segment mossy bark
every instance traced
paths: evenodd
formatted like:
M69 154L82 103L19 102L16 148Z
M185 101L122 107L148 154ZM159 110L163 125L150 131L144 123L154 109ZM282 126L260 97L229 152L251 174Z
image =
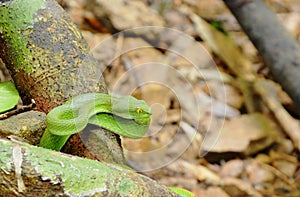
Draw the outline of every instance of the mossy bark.
M0 121L0 137L2 138L6 138L12 136L12 135L20 138L30 144L35 145L39 144L40 139L46 127L46 118L44 113L35 111L28 111L11 117L7 119L1 120Z
M0 57L5 63L8 68L24 102L28 103L34 98L38 110L47 113L54 107L61 104L73 96L89 92L107 92L103 80L101 71L105 65L99 65L90 54L89 49L81 34L60 6L54 0L0 0ZM12 142L0 138L0 195L9 196L133 196L178 196L165 187L146 177L116 165L72 156L21 143L12 138ZM97 152L101 159L107 162L123 163L123 156L118 136L100 129L92 128L88 137L93 139L92 143L98 143L99 149L95 150L97 146L93 146L93 153ZM84 144L76 142L81 140L78 136L71 139L73 144L69 143L69 148L64 148L85 156L90 156L86 148L82 151L79 147ZM100 158L94 155L92 157Z
M0 58L2 58L10 72L24 103L30 103L32 98L36 101L37 110L47 113L53 108L63 103L73 96L90 92L98 92L107 93L101 70L105 66L98 63L92 56L86 42L79 31L61 7L53 0L18 0L4 1L2 0L0 5ZM100 158L110 162L123 163L123 156L119 136L105 130L97 129L98 138L109 139L111 143L103 143L101 147L107 147L104 149L99 149L94 158ZM72 154L82 155L82 152L87 152L84 145L77 134L72 136L72 143L67 144L68 150L72 150Z
M0 139L0 195L3 196L134 196L138 197L147 196L179 196L170 190L147 177L141 175L117 165L101 162L68 155L37 147L15 141L11 142L6 140Z
M49 0L37 0L33 2L28 0L15 0L4 6L0 7L1 57L9 69L22 97L23 101L28 102L33 98L36 102L38 110L46 112L63 103L69 98L76 95L89 92L106 92L105 84L102 79L101 66L93 58L86 43L81 34L61 7L55 1Z

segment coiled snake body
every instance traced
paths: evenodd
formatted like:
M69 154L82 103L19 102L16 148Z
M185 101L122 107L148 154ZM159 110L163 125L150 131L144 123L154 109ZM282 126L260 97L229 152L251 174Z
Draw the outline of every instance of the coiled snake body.
M63 146L71 135L77 133L85 128L88 123L97 125L122 136L132 138L140 138L147 132L150 122L151 110L144 100L138 100L131 96L126 96L118 97L106 94L96 93L88 93L73 98L64 104L53 109L49 112L46 118L47 127L40 142L41 147L47 148L59 151Z
M147 132L150 122L151 110L144 100L138 100L131 96L116 97L111 95L98 93L90 93L88 94L84 94L73 98L64 104L53 109L49 112L46 118L47 127L40 142L40 146L42 147L59 151L64 145L70 136L84 129L88 123L97 125L125 137L134 138L140 138ZM185 197L193 197L194 195L188 191L177 187L168 187L180 196Z

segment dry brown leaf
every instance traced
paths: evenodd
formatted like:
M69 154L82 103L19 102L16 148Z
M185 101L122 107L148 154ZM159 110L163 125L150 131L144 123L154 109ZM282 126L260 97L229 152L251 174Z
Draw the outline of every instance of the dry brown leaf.
M203 39L208 42L210 46L217 55L226 63L233 73L234 73L239 77L246 80L250 81L254 80L256 75L253 69L250 61L246 58L244 56L229 37L228 37L214 28L198 16L194 14L191 14L191 19L195 24L198 32Z
M272 160L272 165L277 169L289 177L294 177L295 174L299 164L297 159L295 156L286 154L281 152L275 151L271 151L270 154L270 156Z
M249 180L253 183L271 182L275 179L275 175L272 172L265 168L260 165L260 163L259 163L254 160L249 163L248 164L245 169L248 175Z
M200 197L204 196L202 197L230 197L229 194L228 194L223 190L219 187L212 186L205 190L201 190L198 192L198 196Z
M244 170L244 161L239 159L233 159L235 160L231 160L225 163L224 166L222 166L220 173L221 176L224 177L236 177L236 178L240 176Z
M206 94L200 90L196 93L198 93L198 97L197 98L199 103L201 103L201 110L205 112L208 112L214 116L225 118L231 118L239 116L240 114L239 110L236 109ZM223 93L220 94L225 94L223 90L219 91Z
M231 196L244 196L259 197L263 197L263 195L257 191L256 190L250 183L243 181L239 179L233 178L229 178L229 177L223 179L223 183L221 187Z
M293 142L295 147L299 150L300 150L300 127L299 120L294 119L283 107L280 102L277 96L278 89L280 89L280 86L274 82L273 81L260 79L261 80L256 80L255 84L254 85L255 90L259 93L264 101L268 106L270 109L274 114L276 118L283 128L284 130L291 139Z
M212 146L213 143L210 143L210 141L215 141L214 135L210 140L210 135L208 135L203 147L204 150L208 149L211 152L208 154L217 153L227 153L225 152L241 153L245 155L253 154L271 145L276 139L276 134L278 131L278 129L274 123L267 117L261 114L255 113L256 114L243 115L237 118L234 118L230 120L225 122L224 126L221 130L217 143ZM221 154L219 160L223 159Z
M243 104L244 99L243 98L241 94L239 93L237 89L229 85L225 84L215 81L207 81L206 84L208 91L207 93L209 94L216 99L233 107L237 109L240 109Z
M99 20L105 18L109 20L114 29L121 30L132 28L139 26L164 26L164 20L156 13L148 7L147 7L145 3L141 1L134 1L114 0L113 4L110 1L100 0L88 0L86 4L86 9L90 10Z
M216 184L220 183L220 177L215 173L209 169L204 166L200 165L196 165L185 161L180 159L181 160L178 160L169 165L168 168L173 169L177 171L184 172L186 172L186 174L191 174L196 178L201 181L204 181L210 183Z
M233 78L229 75L223 72L221 72L215 69L197 69L194 67L184 67L182 66L178 68L178 70L180 73L191 81L195 83L200 81L202 80L211 81L209 80L217 81L221 82L226 83L230 82L232 79Z
M212 18L219 14L226 12L228 12L228 10L223 2L218 0L200 0L202 1L196 0L184 0L184 3L191 7L194 11L194 12L198 14L202 17L208 18Z

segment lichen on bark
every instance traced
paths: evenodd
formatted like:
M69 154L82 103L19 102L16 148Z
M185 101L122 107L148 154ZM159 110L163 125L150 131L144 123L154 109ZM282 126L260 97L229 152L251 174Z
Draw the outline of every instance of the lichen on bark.
M8 195L12 193L25 196L43 195L44 196L134 196L178 196L163 186L149 178L115 164L111 164L68 155L46 149L40 148L16 141L12 142L0 139L0 195ZM21 161L19 168L21 177L17 177L17 170L18 162ZM19 186L20 182L24 185L21 187ZM10 190L6 189L9 184Z
M101 92L106 93L106 88L102 76L101 68L105 66L96 61L93 57L86 42L78 29L61 7L54 0L36 0L32 2L28 0L15 0L4 6L0 7L0 56L10 71L24 103L29 103L33 98L37 104L37 109L46 113L54 107L63 103L72 96L90 92Z
M10 53L12 56L10 58L12 62L16 65L15 69L18 70L22 69L29 74L38 64L35 62L31 62L30 60L32 56L29 48L27 48L28 42L24 36L32 30L33 24L40 19L33 17L37 10L42 8L45 6L45 2L41 1L36 1L35 3L29 4L25 1L20 0L16 0L7 5L0 6L0 34L2 34L5 41L10 43L9 50L16 52L14 53ZM20 33L15 33L19 31ZM25 33L21 33L23 31Z
M13 0L1 8L0 17L1 25L0 40L0 57L9 69L13 79L22 99L23 103L27 104L31 103L32 98L35 101L37 110L47 113L53 108L62 104L71 97L86 93L94 92L107 93L106 87L102 75L102 70L105 66L102 62L98 62L94 59L86 42L83 38L79 30L66 13L54 0L36 0L33 2L29 0ZM115 147L108 147L104 150L120 150L115 152L109 151L104 154L112 155L111 157L105 156L102 158L115 158L109 161L116 162L123 162L123 156L119 141L118 136L110 132L98 129L104 137L116 142L111 144ZM73 143L71 149L73 154L79 155L85 148L77 134L71 138L76 138L76 143ZM15 50L11 47L19 44L25 49ZM21 56L28 64L14 60ZM26 19L20 19L25 13ZM16 20L18 25L14 24L14 20ZM16 41L16 44L11 43ZM103 146L108 146L104 143Z

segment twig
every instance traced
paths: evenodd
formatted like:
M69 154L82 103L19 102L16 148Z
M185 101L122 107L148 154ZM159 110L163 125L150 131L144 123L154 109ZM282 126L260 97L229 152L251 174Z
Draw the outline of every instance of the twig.
M259 164L264 168L267 170L268 170L275 174L276 176L289 185L294 189L297 189L297 185L296 187L295 182L292 178L290 178L285 174L281 172L281 171L270 165L268 165L264 163L260 162Z
M32 98L31 103L32 104L26 105L17 105L16 109L9 111L3 114L0 114L0 120L2 120L14 115L27 111L32 110L34 108L35 108L36 105L34 100Z
M277 92L279 86L275 83L269 80L258 79L254 84L254 88L261 96L263 100L274 114L276 118L286 133L290 138L293 142L295 147L300 151L300 125L299 120L295 120L283 107L278 99Z

